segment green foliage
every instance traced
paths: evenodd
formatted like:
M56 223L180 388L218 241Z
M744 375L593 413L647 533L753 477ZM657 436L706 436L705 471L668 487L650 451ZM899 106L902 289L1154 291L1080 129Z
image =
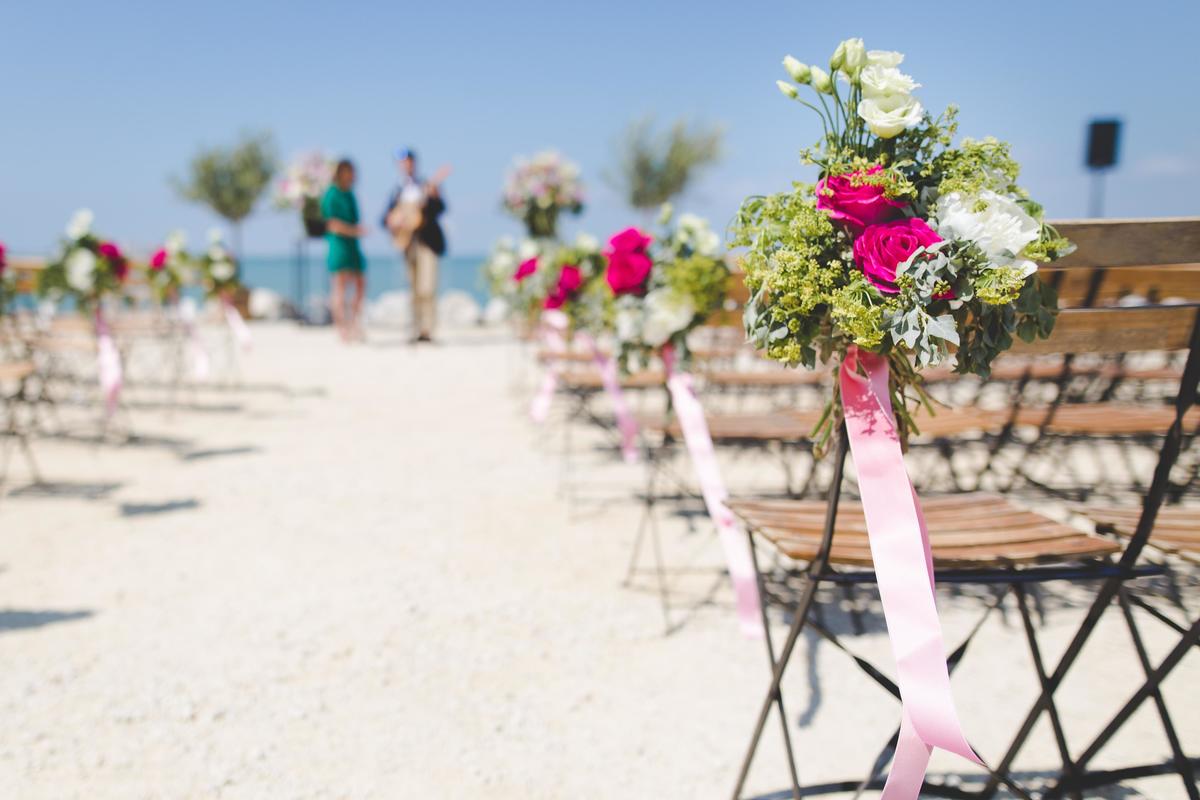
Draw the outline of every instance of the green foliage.
M615 172L609 179L620 189L631 206L637 209L652 209L683 193L702 168L716 162L721 156L723 132L719 127L688 126L683 120L677 121L665 132L656 132L651 119L642 119L630 125L618 149L618 159Z
M267 187L277 168L277 161L273 139L269 133L243 135L239 142L231 146L201 149L193 158L189 165L187 178L173 179L172 183L184 199L206 205L220 216L236 226L249 215Z

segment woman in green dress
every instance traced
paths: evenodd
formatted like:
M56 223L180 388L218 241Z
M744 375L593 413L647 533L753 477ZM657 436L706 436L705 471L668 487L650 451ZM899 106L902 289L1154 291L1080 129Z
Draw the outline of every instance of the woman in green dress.
M358 240L366 234L366 227L359 224L358 206L352 190L355 179L355 169L351 161L343 159L336 165L333 180L321 200L321 213L327 224L326 236L328 244L327 264L332 277L332 314L334 323L344 341L365 338L360 322L365 289L365 276L366 262ZM354 287L349 318L345 312L347 285Z

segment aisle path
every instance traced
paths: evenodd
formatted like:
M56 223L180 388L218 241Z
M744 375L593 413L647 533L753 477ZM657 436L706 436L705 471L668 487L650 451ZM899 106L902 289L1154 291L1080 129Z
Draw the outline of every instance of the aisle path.
M47 476L70 484L112 482L119 487L92 499L21 493L0 503L0 798L70 798L720 798L727 793L766 675L761 646L741 639L728 612L713 608L665 640L654 598L618 587L639 511L629 498L642 472L619 464L578 474L595 477L578 491L592 500L569 509L560 496L556 442L539 441L513 388L519 354L503 335L466 330L439 347L414 351L386 333L365 347L341 348L326 331L256 327L258 344L246 367L255 391L202 394L203 407L168 418L156 410L135 411L138 429L177 438L173 445L116 448L47 441L40 448ZM795 714L814 707L823 729L799 742L818 756L808 776L860 773L894 721L894 707L825 646L820 652L820 681L798 661L792 676ZM961 670L970 685L1022 697L1032 687L983 661L983 677ZM968 720L990 714L989 691L961 692ZM760 788L781 788L773 727ZM830 713L827 698L843 691L863 700ZM986 747L1004 738L987 725L968 725ZM1136 672L1114 665L1101 680L1128 680ZM1072 619L1050 618L1064 632ZM1104 646L1125 649L1116 634ZM863 643L878 652L882 636Z

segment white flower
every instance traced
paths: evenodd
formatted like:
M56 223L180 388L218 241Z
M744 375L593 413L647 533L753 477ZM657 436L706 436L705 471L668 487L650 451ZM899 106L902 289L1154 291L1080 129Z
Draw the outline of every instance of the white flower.
M644 299L646 316L642 336L643 341L652 347L658 347L666 343L670 337L686 328L692 321L695 315L695 309L690 298L678 295L668 288L663 287L649 292Z
M819 67L811 66L811 72L812 84L816 91L826 94L832 94L833 86L830 75Z
M993 265L1000 266L1018 266L1026 277L1037 270L1036 263L1020 255L1024 248L1038 239L1041 231L1040 223L1011 198L985 189L978 196L966 197L955 191L939 199L937 206L937 231L943 238L969 241L975 243Z
M511 277L517 265L515 257L511 252L505 251L500 251L493 256L491 261L492 275Z
M521 242L517 251L517 256L520 261L525 261L540 255L538 244L534 240L527 239Z
M904 59L904 54L894 51L871 50L866 53L866 63L869 65L878 65L886 67L897 67Z
M639 318L636 310L629 308L622 308L617 311L614 321L616 337L621 341L636 341L638 337L639 325Z
M175 256L181 253L186 247L186 234L180 230L173 230L167 235L164 248L170 256Z
M864 96L869 98L896 95L908 95L919 86L911 77L901 72L897 68L878 65L869 65L863 69L860 78Z
M78 240L91 233L91 228L94 218L93 212L89 209L84 208L75 212L70 219L66 228L66 234L72 240Z
M597 238L587 233L579 233L576 238L575 243L576 248L587 253L597 252L600 248L600 244Z
M503 235L498 240L496 246L497 249L510 251L514 249L516 245L512 237L507 235Z
M867 58L863 40L859 38L851 38L840 43L836 49L830 63L833 70L841 70L850 75L855 75L867 62Z
M96 257L90 250L80 247L72 251L65 261L66 280L69 286L79 292L88 292L92 290L95 281Z
M235 273L235 268L232 262L222 259L213 261L210 267L210 273L215 280L222 282L228 281L233 278Z
M904 130L917 126L923 118L924 109L916 99L908 95L894 95L885 97L866 97L859 103L858 113L875 135L886 139L895 137Z
M811 79L811 70L807 65L799 61L789 54L783 60L783 64L790 77L799 84L807 84Z
M214 227L207 232L207 239L210 244L215 245L223 243L223 234L220 228Z

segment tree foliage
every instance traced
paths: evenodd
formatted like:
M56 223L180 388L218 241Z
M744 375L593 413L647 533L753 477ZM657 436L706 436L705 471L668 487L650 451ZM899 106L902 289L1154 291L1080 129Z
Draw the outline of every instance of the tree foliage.
M233 146L203 148L191 159L186 179L174 178L172 183L183 198L206 205L220 216L236 226L249 215L268 185L277 168L277 160L273 138L269 133L245 134Z
M688 125L684 120L678 120L665 131L656 131L652 120L646 117L631 124L618 146L618 157L615 172L608 177L634 208L645 210L657 207L683 192L702 168L717 161L721 155L723 131L719 126Z

